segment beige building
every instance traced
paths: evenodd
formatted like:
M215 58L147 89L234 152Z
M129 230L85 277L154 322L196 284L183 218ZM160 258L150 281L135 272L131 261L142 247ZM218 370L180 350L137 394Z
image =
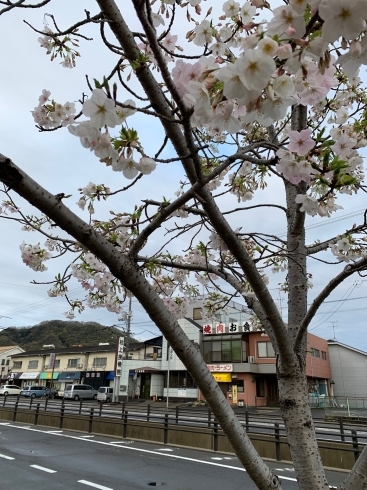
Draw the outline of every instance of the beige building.
M62 391L67 384L72 384L83 383L91 385L97 389L101 386L113 386L115 364L116 346L111 344L102 344L95 346L85 346L79 345L68 348L55 348L52 346L45 346L43 349L18 353L11 357L11 369L14 374L16 384L22 387L31 384L37 384L56 388Z
M12 382L15 376L12 372L11 365L11 357L16 354L24 352L24 350L18 346L0 346L0 355L1 377L1 382L3 383Z

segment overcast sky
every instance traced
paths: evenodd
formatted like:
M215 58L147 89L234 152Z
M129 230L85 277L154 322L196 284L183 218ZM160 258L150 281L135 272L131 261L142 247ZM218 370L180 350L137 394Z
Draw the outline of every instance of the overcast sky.
M114 190L127 184L122 174L111 172L93 154L81 147L80 142L65 129L56 132L38 133L30 112L37 105L42 89L51 90L53 98L58 102L77 101L83 93L90 94L85 82L85 75L99 79L110 72L116 61L115 57L100 44L97 26L87 26L80 31L95 40L79 42L81 57L77 59L77 68L71 70L61 67L58 60L52 62L37 42L38 35L21 20L26 20L39 30L43 29L44 12L54 14L62 30L84 17L85 7L94 15L98 11L91 0L63 0L63 2L53 2L42 9L33 10L17 9L0 17L0 39L2 66L0 101L0 152L8 156L33 178L53 193L73 194L68 203L72 210L87 220L87 216L75 204L79 197L78 188L86 185L91 181L97 184L104 183ZM17 223L2 219L0 223L0 294L0 326L4 328L12 326L30 326L49 319L63 319L68 306L63 298L48 298L48 285L32 285L31 281L49 281L67 265L66 261L48 261L49 270L44 273L37 273L26 267L21 260L19 246L22 242L31 243L44 242L36 233L23 233ZM316 315L310 327L311 332L325 338L333 338L367 352L366 320L367 304L366 281L356 275L348 279L331 295ZM182 177L177 164L165 165L161 164L153 174L140 180L137 186L114 201L109 201L96 208L96 218L107 218L110 209L117 211L129 211L144 198L172 198ZM366 201L365 196L360 195L355 197L343 196L337 202L345 207L330 218L307 218L308 242L330 238L356 223L361 223ZM257 211L249 214L244 222L233 222L233 226L242 226L242 231L261 231L285 236L284 217L276 211L267 212ZM152 155L162 143L162 132L159 126L136 115L128 121L135 128L139 129L142 142L147 155ZM313 275L313 288L310 293L310 300L320 292L330 278L341 270L342 266L326 267L322 262L310 261L309 270ZM144 312L143 308L134 299L132 329L137 338L147 338L159 332ZM82 321L97 321L105 325L120 323L116 315L101 309L93 310L88 309L75 319ZM261 192L254 202L283 202L280 182L272 182L265 194ZM272 274L270 285L273 294L285 316L286 298L279 290L278 285L285 277ZM127 0L119 0L130 26L134 30L136 24ZM76 282L70 286L70 298L82 298L82 288ZM171 246L170 251L178 252L188 244L188 239ZM28 204L15 198L25 213L34 213ZM178 44L184 45L186 26L181 27ZM162 242L162 233L153 239L152 248L157 248ZM235 200L225 200L222 205L227 208L236 205ZM123 100L130 97L121 90L118 99ZM168 147L162 158L174 156ZM320 257L331 260L332 256L328 251Z

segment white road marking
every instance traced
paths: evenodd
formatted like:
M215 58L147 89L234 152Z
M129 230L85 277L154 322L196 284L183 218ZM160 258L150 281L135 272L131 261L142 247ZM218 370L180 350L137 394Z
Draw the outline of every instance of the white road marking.
M112 441L108 443L113 445L116 444L132 444L135 442L133 441Z
M11 423L9 422L1 422L0 425L8 425Z
M63 433L63 431L61 430L51 430L47 431L44 432L52 434L57 433Z
M110 488L105 486L99 485L95 483L84 480L79 480L78 483L80 483L96 488L100 490L114 490Z
M221 460L224 458L220 457L211 457L212 460Z
M165 448L159 448L155 450L159 451L168 452L173 452L173 449Z
M6 459L9 460L14 460L15 458L1 454L0 453L0 458Z
M198 463L226 468L232 470L236 470L246 472L246 468L233 466L226 464L218 463L211 461L207 461L176 455L175 454L161 453L156 451L139 448L131 447L121 446L121 449L123 449L145 453L158 455L172 458L177 459L189 461ZM84 441L97 444L109 446L115 446L116 443L112 443L95 440L87 439L81 437L57 433L50 434L52 435ZM101 490L114 490L107 487L97 486L81 479L80 483L85 483L100 489ZM293 481L297 481L296 478L292 478L280 475L277 475L279 479L284 480ZM38 429L31 429L27 427L25 429L37 432L48 433ZM25 427L17 426L9 423L9 426L18 429L24 429ZM335 488L330 486L329 488Z
M95 436L93 435L83 435L79 437L83 438L92 438Z
M48 468L43 467L38 465L30 465L30 467L43 471L49 473L54 473L58 472L56 470L52 470Z

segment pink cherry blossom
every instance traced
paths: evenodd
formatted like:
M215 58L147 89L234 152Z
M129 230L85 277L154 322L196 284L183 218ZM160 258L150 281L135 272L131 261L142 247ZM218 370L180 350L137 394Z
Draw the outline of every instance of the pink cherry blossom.
M296 131L289 131L289 136L290 142L288 146L289 151L294 152L300 156L304 156L314 147L316 143L311 137L312 130L306 129L300 132Z

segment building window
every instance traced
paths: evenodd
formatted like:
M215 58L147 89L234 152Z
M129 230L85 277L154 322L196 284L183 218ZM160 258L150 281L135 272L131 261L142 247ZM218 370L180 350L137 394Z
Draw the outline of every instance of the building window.
M5 359L2 359L1 361L1 365L5 365Z
M193 320L202 320L202 308L200 307L196 308L193 308Z
M187 371L170 371L169 374L169 387L172 388L196 388L196 384L194 380L191 376ZM167 372L165 375L164 387L167 388Z
M256 378L256 396L259 397L265 397L265 388L264 379L262 378Z
M312 348L310 350L311 356L316 357L318 357L319 359L320 355L320 351L318 349Z
M218 341L215 340L211 341L203 341L203 353L204 359L206 363L219 362L242 362L241 356L242 352L241 340L222 340Z
M100 357L95 357L93 360L93 367L105 367L107 363L107 357L99 358Z
M79 364L80 366L80 358L76 359L68 359L68 362L67 367L70 368L74 368L78 367Z
M258 342L257 345L258 357L261 358L274 358L275 356L275 352L271 342Z
M56 359L54 362L54 368L59 368L60 366L60 359Z
M13 364L13 369L21 369L22 367L22 361L14 361Z
M326 352L322 351L321 350L321 355L323 360L326 360L327 358Z
M10 363L10 359L6 359L6 365L8 366Z
M29 361L28 365L28 369L37 369L38 367L38 365L39 361L37 360L31 360L33 361Z

